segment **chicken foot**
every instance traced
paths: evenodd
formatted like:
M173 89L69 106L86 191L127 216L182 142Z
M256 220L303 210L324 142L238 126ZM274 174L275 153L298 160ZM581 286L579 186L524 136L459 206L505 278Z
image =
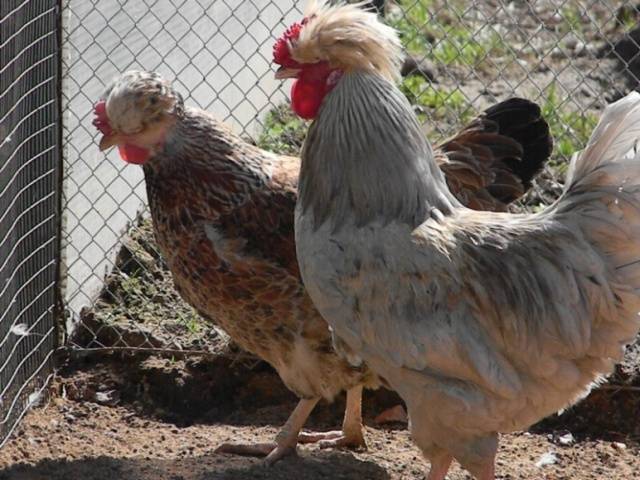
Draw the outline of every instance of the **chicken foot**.
M319 448L345 447L352 448L366 448L366 444L363 433L362 418L362 393L363 387L359 385L347 390L346 405L345 412L341 431L319 432L302 432L299 437L300 443L308 443L319 442Z
M298 438L299 433L311 412L319 400L319 398L313 398L311 399L301 399L296 407L284 425L275 437L275 442L248 444L240 444L226 443L219 446L215 451L217 453L226 453L250 456L266 456L265 461L265 465L271 465L288 455L295 455Z
M339 447L366 447L362 429L361 403L362 399L362 386L356 386L348 391L342 431L322 432L301 432L303 425L320 398L306 399L301 399L283 427L277 435L274 442L247 444L223 443L214 452L250 456L266 456L264 464L271 465L288 455L296 455L296 443L312 443L319 442L320 448Z

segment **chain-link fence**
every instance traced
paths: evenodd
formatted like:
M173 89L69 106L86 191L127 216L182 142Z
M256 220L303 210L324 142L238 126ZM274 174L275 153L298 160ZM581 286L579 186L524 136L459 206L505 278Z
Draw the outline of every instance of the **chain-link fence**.
M173 81L188 103L207 109L262 146L278 152L297 153L307 125L290 115L281 87L272 79L271 44L290 22L300 18L302 5L292 1L253 0L246 2L186 0L182 1L128 2L112 0L97 2L67 2L64 15L65 147L68 287L66 291L70 330L76 331L70 346L79 349L156 349L204 352L217 349L221 333L206 323L174 292L170 277L154 245L152 229L147 218L142 173L138 168L127 166L114 154L106 157L98 153L90 111L105 85L116 75L132 67L158 71ZM425 134L435 141L451 134L486 107L516 94L540 103L555 140L554 156L520 206L533 209L550 202L558 193L569 155L584 145L605 104L622 96L638 83L633 70L638 63L634 29L640 17L637 9L622 1L563 1L559 0L474 2L452 0L371 1L388 23L398 29L407 52L402 87L425 125Z
M301 18L304 3L291 0L148 0L133 2L122 0L64 0L61 9L64 211L64 272L65 328L71 349L85 352L97 349L143 349L190 352L217 352L224 336L195 313L173 289L171 277L155 247L140 168L125 165L114 152L106 156L98 151L91 110L106 85L119 73L134 68L155 70L172 81L187 103L209 110L251 141L276 152L297 154L308 125L291 115L286 104L286 91L273 77L271 50L274 39L292 22ZM640 71L638 9L624 1L540 0L536 1L380 0L369 2L400 34L407 53L401 86L425 126L425 133L434 142L456 131L486 107L517 94L539 103L554 135L555 149L551 160L520 207L536 209L557 196L569 155L584 145L604 106L637 86ZM56 247L57 159L56 111L57 107L56 1L3 1L0 5L2 15L0 80L2 84L0 140L0 200L5 207L0 216L0 274L7 280L0 287L0 439L13 425L35 390L30 377L46 370L54 344L53 314Z
M3 0L0 4L0 206L0 352L0 447L29 406L37 402L47 377L52 372L52 355L57 342L57 332L55 323L57 263L59 256L60 129L59 112L58 1L54 0L25 1Z
M97 133L91 123L93 106L108 83L117 75L128 69L155 70L173 81L188 103L210 110L243 134L254 135L259 131L260 121L273 105L280 103L284 97L271 71L271 43L276 34L301 14L293 0L275 2L268 0L203 2L198 0L142 2L109 0L97 2L67 1L63 13L65 144L66 243L68 330L74 330L84 306L93 304L107 274L109 281L134 283L135 278L125 279L126 272L114 268L115 259L129 225L138 212L145 212L146 197L140 169L126 166L115 153L106 157L98 152L95 141ZM107 312L103 325L112 325L117 318L128 323L133 331L144 329L143 345L155 345L152 332L130 316L126 303L120 302L119 312ZM112 331L91 331L92 346L113 345ZM128 342L116 342L121 346L139 346L130 337ZM100 338L108 333L108 340L101 344ZM161 325L157 335L167 332Z

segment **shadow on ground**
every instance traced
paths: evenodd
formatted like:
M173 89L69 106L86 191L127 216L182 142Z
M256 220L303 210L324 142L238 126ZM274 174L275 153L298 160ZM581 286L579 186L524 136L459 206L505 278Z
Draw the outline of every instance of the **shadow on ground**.
M338 479L354 479L385 480L391 478L383 468L373 462L360 460L346 452L316 452L312 455L286 459L271 467L265 467L259 460L247 458L215 455L169 460L138 458L113 458L105 456L72 461L52 460L42 461L34 465L17 465L0 471L0 480L80 480L84 479L99 480L134 480L145 479L168 480L181 480L185 478L201 480L232 480L263 479L286 480L293 479L318 480L327 478Z

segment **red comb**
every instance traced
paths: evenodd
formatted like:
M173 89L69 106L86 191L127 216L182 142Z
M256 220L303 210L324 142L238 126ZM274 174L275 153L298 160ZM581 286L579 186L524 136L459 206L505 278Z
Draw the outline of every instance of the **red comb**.
M109 123L109 122L106 110L106 103L103 99L95 105L94 109L94 113L95 117L92 123L103 135L111 135L113 131Z
M298 38L302 27L301 23L295 22L297 23L292 24L276 42L273 49L273 53L274 63L275 63L284 67L292 67L297 65L297 63L291 56L289 49L289 42Z
M298 62L293 59L289 50L289 43L298 39L302 28L311 18L306 17L300 22L296 22L291 25L277 41L274 46L273 51L274 63L275 63L284 67L294 67L298 66Z

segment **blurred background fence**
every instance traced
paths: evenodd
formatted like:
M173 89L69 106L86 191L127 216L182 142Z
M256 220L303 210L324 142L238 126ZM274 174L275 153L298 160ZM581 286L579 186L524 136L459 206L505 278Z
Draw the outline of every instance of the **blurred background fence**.
M148 216L141 169L124 164L114 152L106 156L98 151L91 109L107 84L119 73L133 68L155 70L174 82L188 103L208 110L259 145L275 151L297 154L307 125L291 115L286 104L286 89L273 79L271 52L273 41L289 23L301 17L304 3L291 0L140 0L64 0L56 12L57 2L2 0L0 136L0 201L9 207L0 210L0 270L6 282L0 283L0 404L0 440L26 405L19 393L30 392L30 374L52 370L48 361L54 348L53 321L55 262L61 256L57 247L57 198L63 194L61 286L65 307L60 324L69 351L80 353L120 350L214 352L225 334L206 324L180 298L155 247ZM629 1L541 0L531 1L377 0L370 3L388 23L398 29L407 52L401 85L433 142L446 137L491 104L517 94L540 103L556 142L553 158L519 208L537 209L553 200L558 193L568 157L584 145L604 105L637 88L640 75L640 10ZM56 24L60 20L62 93L58 91ZM62 105L62 144L58 143L57 105ZM60 191L57 180L61 166L65 187ZM32 267L20 267L26 258Z

